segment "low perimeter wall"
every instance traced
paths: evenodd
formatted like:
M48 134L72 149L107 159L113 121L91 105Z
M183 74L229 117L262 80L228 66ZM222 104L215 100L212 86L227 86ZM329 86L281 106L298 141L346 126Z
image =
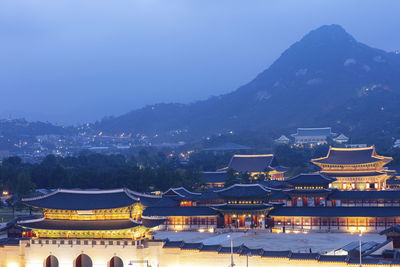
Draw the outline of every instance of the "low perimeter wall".
M146 267L146 260L151 267L226 267L230 265L230 253L204 252L196 250L175 248L162 248L163 242L147 242L144 247L130 244L118 244L114 243L111 245L106 242L102 245L93 245L89 243L72 244L64 243L48 244L44 243L32 242L28 240L23 240L18 246L8 246L0 247L0 267L46 267L45 262L46 258L51 255L57 258L59 267L76 267L74 263L77 257L82 254L88 255L92 262L92 267L106 267L110 266L110 260L115 256L121 258L124 267ZM340 262L330 261L327 257L324 262L314 259L295 259L274 257L250 256L235 254L233 255L235 266L246 266L248 259L248 266L257 267L291 267L296 266L300 267L319 266L358 266L358 262ZM367 266L400 266L400 263L381 262L372 264Z

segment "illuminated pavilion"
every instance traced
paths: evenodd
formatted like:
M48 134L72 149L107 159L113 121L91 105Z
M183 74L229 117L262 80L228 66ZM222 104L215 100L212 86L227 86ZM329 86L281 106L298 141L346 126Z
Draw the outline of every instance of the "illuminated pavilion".
M139 196L134 192L127 189L107 190L70 190L60 189L43 196L33 198L23 199L22 202L31 208L41 210L43 214L42 218L18 221L16 224L24 229L23 234L24 237L44 238L79 238L102 239L127 239L136 240L143 239L149 235L149 230L148 226L152 227L164 221L157 220L142 220L141 216L144 208Z
M322 169L321 173L327 176L335 178L337 180L331 184L332 187L341 190L381 190L386 188L386 181L394 174L383 167L391 161L392 161L392 157L385 157L377 154L374 146L369 147L361 148L338 148L330 147L327 156L321 158L313 159L310 161Z
M272 154L264 154L260 155L233 155L227 167L220 170L225 170L232 169L238 173L247 173L255 180L259 180L260 176L274 180L284 180L284 174L288 171L288 167L280 166L278 163L274 155Z
M236 184L227 188L215 191L224 201L225 203L217 205L213 205L212 207L223 215L224 219L224 226L231 228L265 228L265 218L268 211L272 209L272 205L268 204L269 198L272 191L259 184Z

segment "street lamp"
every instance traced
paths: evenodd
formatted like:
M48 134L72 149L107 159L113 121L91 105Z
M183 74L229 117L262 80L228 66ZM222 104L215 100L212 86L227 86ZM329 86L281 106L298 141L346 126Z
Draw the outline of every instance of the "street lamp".
M247 253L246 257L247 255L246 262L246 267L250 266L248 265L248 261L249 255L251 258L252 254L250 251L249 253Z
M232 237L233 236L229 235L226 237L230 238L231 250L231 264L228 266L233 267L235 266L233 259L233 242Z
M360 265L358 266L362 267L362 231L360 228L359 241L359 255Z

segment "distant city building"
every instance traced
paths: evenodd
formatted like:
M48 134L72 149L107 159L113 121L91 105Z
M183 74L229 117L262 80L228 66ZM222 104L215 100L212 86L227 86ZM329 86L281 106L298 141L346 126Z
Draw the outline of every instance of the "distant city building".
M297 133L291 135L295 138L295 144L298 145L316 145L327 144L327 141L328 137L333 137L335 134L331 132L331 127L327 127L323 128L299 128L297 129Z
M281 144L288 144L290 141L291 140L284 135L281 135L279 138L274 140L274 142Z
M255 179L260 176L263 175L273 180L284 180L284 173L288 171L288 168L279 165L274 155L272 154L267 154L263 155L234 155L231 159L227 167L222 170L232 169L239 173L248 173Z
M349 140L349 138L343 134L341 134L335 138L333 138L333 142L334 141L338 143L342 143L340 144L344 143L347 143Z
M331 184L332 187L341 190L383 190L386 186L386 180L395 173L382 168L393 159L390 157L386 157L377 155L374 145L370 147L362 148L338 148L330 147L327 156L320 158L312 159L312 164L313 163L321 168L321 173L330 177L336 178L336 181Z

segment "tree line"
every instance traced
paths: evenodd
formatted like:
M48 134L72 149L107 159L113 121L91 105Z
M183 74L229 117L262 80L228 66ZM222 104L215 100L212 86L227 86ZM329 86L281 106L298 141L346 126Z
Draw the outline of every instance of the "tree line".
M215 153L204 151L192 153L188 162L183 165L179 156L168 156L164 152L148 149L144 149L133 155L124 155L84 154L74 157L58 157L50 154L39 163L25 163L18 157L5 158L0 166L0 190L6 190L20 197L31 195L34 190L40 188L50 189L61 188L80 188L85 189L94 188L105 189L126 187L136 191L147 192L157 190L165 190L169 188L183 186L192 190L204 189L201 179L201 171L213 171L227 166L234 152L226 153ZM268 153L274 153L279 165L290 167L286 175L291 177L300 173L318 171L318 167L310 163L310 159L325 156L329 149L328 145L316 146L312 148L300 148L287 145L276 145ZM400 165L400 149L390 151L385 151L384 155L393 157L392 166ZM248 181L247 174L235 175L230 170L228 184L239 181L244 183ZM266 153L261 150L257 153Z
M142 150L136 155L127 156L119 155L88 154L75 157L57 157L53 155L48 155L39 163L32 164L23 162L19 157L12 157L4 159L0 167L0 189L9 191L21 197L30 195L35 189L42 188L46 189L63 188L80 188L85 189L94 188L105 189L126 187L135 190L145 192L155 190L165 190L171 187L182 186L192 189L196 188L200 186L200 174L196 169L179 167L178 158L170 158L160 152L150 152L146 150Z

